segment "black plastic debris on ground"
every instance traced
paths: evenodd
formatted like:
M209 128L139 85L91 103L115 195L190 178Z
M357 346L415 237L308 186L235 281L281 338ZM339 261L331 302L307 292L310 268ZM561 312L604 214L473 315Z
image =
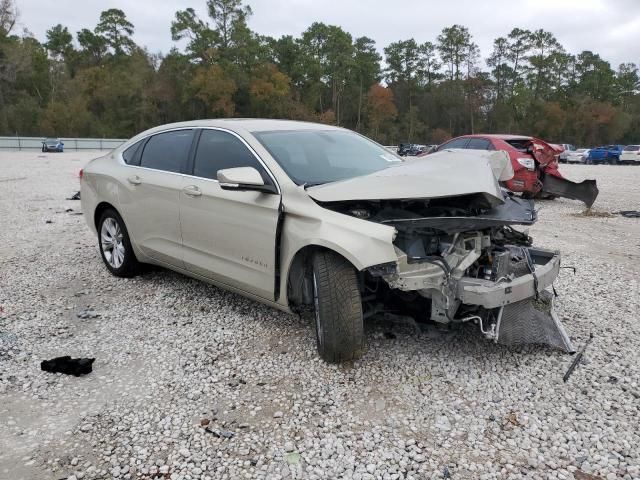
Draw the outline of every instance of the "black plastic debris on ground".
M638 210L629 210L627 211L622 211L616 212L619 214L625 217L630 218L640 218L640 211Z
M87 374L92 372L92 365L96 358L72 358L69 356L63 356L41 362L41 370L53 373L60 373L77 376Z
M80 195L81 195L80 191L78 191L71 196L71 197L65 199L68 200L79 200L81 199Z

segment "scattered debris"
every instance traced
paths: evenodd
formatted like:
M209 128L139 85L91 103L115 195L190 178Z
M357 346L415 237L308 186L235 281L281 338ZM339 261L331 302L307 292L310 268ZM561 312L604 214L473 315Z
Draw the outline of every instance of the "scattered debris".
M210 424L210 420L208 418L204 418L200 420L200 425L202 426L206 426Z
M615 216L611 212L599 211L592 208L588 208L583 211L579 213L572 213L571 215L575 217L588 217L605 218L609 218Z
M73 208L67 208L66 207L65 212L70 213L68 212L72 212L74 211Z
M517 416L515 412L510 412L507 416L506 418L507 422L515 426L522 426L522 425L517 418Z
M99 318L101 315L91 308L82 311L78 313L77 312L77 317L83 319L92 319Z
M285 461L290 465L296 465L300 463L301 456L299 453L295 452L290 452L292 453L287 453L285 456Z
M587 473L579 469L578 469L573 472L573 473L575 480L604 480L602 477Z
M636 210L629 210L625 211L622 211L614 212L625 217L630 218L640 218L640 211Z
M14 181L25 180L28 178L26 177L12 177L7 178L0 178L0 182L7 182Z
M204 428L205 432L206 432L211 434L218 438L223 438L230 439L234 437L235 433L231 431L222 429L218 430L214 430L208 427L208 426Z
M593 333L590 333L589 339L585 343L577 353L567 371L563 377L563 382L567 382L572 373L581 359L587 347L591 342L593 338Z
M51 224L53 223L52 220L48 219L46 220L45 221L46 224Z
M87 374L92 372L92 365L96 358L72 358L69 356L63 356L41 362L41 370L53 373L60 373L77 376Z
M446 415L442 415L438 417L437 417L434 424L435 428L442 430L448 431L451 430L451 425L449 420L447 416Z
M80 195L81 195L80 191L78 191L71 196L65 199L68 200L79 200L81 199Z

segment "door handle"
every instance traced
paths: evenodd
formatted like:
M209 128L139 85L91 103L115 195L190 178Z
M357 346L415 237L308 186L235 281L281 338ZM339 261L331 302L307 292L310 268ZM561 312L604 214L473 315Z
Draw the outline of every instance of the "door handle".
M194 197L201 196L202 194L201 190L196 186L195 185L191 185L183 188L183 192L187 195Z
M139 176L137 175L133 175L135 176L128 177L127 180L130 184L134 185L138 185L142 183L142 182Z

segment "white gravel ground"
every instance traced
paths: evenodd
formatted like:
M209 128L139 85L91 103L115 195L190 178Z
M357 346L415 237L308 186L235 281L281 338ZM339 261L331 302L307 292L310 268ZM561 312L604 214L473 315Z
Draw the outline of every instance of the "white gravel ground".
M639 325L640 219L581 217L582 205L571 200L541 201L540 221L530 230L538 246L561 249L564 265L577 267L576 275L564 269L557 283L559 314L575 344L581 346L592 331L595 337L568 384L561 380L573 357L541 347L507 348L483 340L473 325L458 333L416 335L407 327L368 322L366 356L352 365L330 366L317 359L311 323L210 286L161 269L131 280L113 278L101 264L96 241L77 212L80 203L64 199L78 189L77 170L96 153L41 154L37 152L0 152L0 479L125 479L350 478L355 479L640 478L640 329ZM640 167L561 166L570 179L596 177L602 192L594 208L601 212L640 208ZM94 372L79 378L41 372L39 361L64 354L95 357ZM77 316L88 308L96 313L85 318ZM391 329L397 338L389 339L383 334Z

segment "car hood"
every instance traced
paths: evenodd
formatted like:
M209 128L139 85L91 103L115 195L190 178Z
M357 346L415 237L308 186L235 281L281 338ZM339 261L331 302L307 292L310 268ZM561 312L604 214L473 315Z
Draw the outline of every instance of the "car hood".
M489 206L496 206L504 202L498 180L503 181L513 177L513 171L508 155L501 151L485 152L475 151L446 150L423 157L411 159L371 174L307 188L307 193L314 199L320 202L363 200L422 199L464 196L481 197Z

